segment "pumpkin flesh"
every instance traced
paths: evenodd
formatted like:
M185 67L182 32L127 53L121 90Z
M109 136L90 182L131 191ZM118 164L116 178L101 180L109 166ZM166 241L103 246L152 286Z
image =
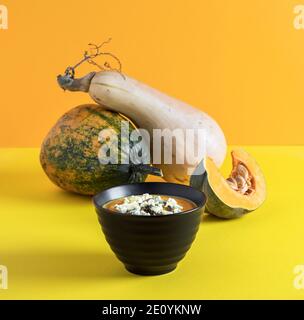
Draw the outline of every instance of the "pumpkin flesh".
M238 149L231 152L233 167L230 176L236 176L237 169L240 164L248 170L250 182L249 183L251 186L246 193L242 193L237 190L233 189L227 181L222 175L220 171L211 158L207 157L204 162L204 164L206 171L206 176L203 183L203 190L206 194L208 198L206 208L208 212L223 218L236 218L256 209L264 202L266 195L266 186L263 174L255 159L242 149Z

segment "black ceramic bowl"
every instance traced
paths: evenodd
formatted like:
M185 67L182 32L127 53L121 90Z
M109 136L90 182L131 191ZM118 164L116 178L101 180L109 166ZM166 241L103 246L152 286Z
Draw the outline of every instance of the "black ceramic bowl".
M125 266L127 270L133 273L144 275L155 275L167 273L175 269L179 261L183 258L193 242L201 222L201 215L205 206L206 198L204 194L191 187L179 184L155 182L149 183L142 183L123 185L108 189L96 195L93 199L99 221L108 243L117 257ZM197 207L193 209L179 213L169 215L153 216L142 216L127 214L111 211L102 206L109 201L119 198L132 195L140 195L144 193L156 194L182 197L195 203Z

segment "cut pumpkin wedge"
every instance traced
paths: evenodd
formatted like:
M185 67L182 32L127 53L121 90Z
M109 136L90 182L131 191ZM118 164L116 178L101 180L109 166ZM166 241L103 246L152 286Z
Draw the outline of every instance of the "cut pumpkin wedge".
M201 179L192 175L191 181L191 185L203 191L207 195L206 212L207 212L219 217L228 219L240 217L247 213L257 209L265 201L266 195L266 185L263 173L254 158L243 149L239 149L231 151L232 161L232 169L230 175L227 179L223 177L218 168L210 157L206 157L203 162L205 171Z

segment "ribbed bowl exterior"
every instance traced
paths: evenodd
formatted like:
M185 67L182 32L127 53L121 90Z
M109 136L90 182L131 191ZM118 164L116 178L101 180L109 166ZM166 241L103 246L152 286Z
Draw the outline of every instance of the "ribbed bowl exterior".
M154 275L166 273L175 269L178 263L185 255L190 248L195 238L201 222L201 215L203 211L205 203L205 195L187 186L165 183L141 183L111 188L101 193L94 197L94 201L99 221L106 239L112 250L120 261L124 264L127 270L133 273L145 275ZM158 194L184 197L196 203L198 208L184 213L160 216L138 216L118 213L114 213L102 207L102 205L111 200L130 195L143 193ZM112 190L119 188L121 190Z

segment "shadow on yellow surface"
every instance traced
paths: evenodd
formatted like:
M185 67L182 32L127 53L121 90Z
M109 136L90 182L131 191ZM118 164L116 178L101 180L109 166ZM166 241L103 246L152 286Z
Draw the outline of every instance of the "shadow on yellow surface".
M207 223L222 223L227 222L230 220L221 219L214 216L210 214L205 214L207 213L203 214L202 221L200 222Z
M3 183L0 188L2 197L16 201L32 202L34 201L37 205L40 201L44 204L52 203L56 202L56 205L69 205L73 203L84 204L90 203L92 197L84 196L64 191L55 186L51 185L47 177L44 177L42 172L36 170L27 172L23 171L7 172L0 171L0 176Z
M76 278L80 280L91 279L101 280L102 279L108 279L120 277L133 277L133 275L126 271L123 266L115 257L112 253L76 251L77 252L70 251L62 252L38 251L20 252L1 253L1 259L6 262L12 276L18 278L43 278L52 279L56 278L71 279Z

